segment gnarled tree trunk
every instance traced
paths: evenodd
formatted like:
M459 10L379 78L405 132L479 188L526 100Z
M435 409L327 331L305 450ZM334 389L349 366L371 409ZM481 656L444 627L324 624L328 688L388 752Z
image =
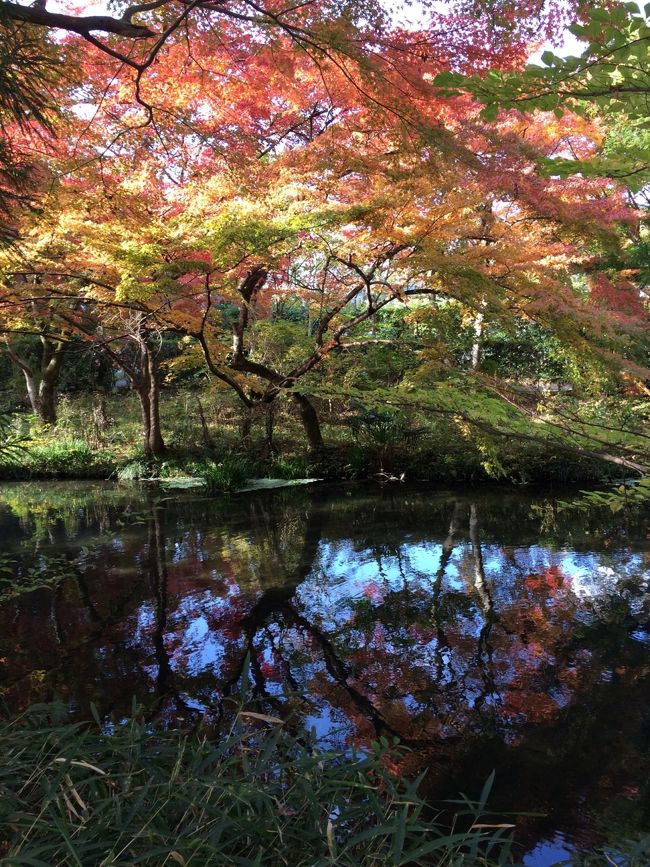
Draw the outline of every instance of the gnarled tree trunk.
M38 370L22 357L18 353L7 340L4 349L7 355L14 365L20 369L24 377L28 396L33 413L45 424L55 425L57 420L56 408L57 404L57 387L64 358L66 344L62 341L53 340L48 335L41 335L40 339L42 350Z

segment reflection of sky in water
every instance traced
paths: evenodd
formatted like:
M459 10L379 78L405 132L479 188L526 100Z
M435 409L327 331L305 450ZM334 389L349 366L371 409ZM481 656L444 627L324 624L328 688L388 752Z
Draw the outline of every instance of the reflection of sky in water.
M300 595L314 591L313 582L327 580L329 597L340 599L361 594L366 583L373 580L386 582L394 590L406 577L430 581L440 567L442 545L433 543L429 544L406 545L400 549L400 557L382 553L378 555L370 549L359 551L350 543L332 543L322 542L319 554L320 572L303 583ZM539 546L509 549L511 553L507 557L502 547L494 545L482 545L481 550L487 576L497 579L498 589L502 591L514 578L556 567L571 581L573 591L580 595L594 595L602 591L609 581L627 574L643 573L647 581L650 577L650 569L643 570L644 559L642 554L622 551L611 554L580 553L569 550L558 551ZM445 572L447 585L460 590L468 585L459 575L458 560L471 553L471 545L465 544L456 546ZM602 562L604 558L611 559L612 565Z
M523 861L524 867L554 867L568 861L573 854L573 850L570 844L566 843L560 834L551 840L540 843L529 853L524 857Z
M429 592L441 564L442 544L404 545L399 556L384 554L378 556L370 549L359 551L350 543L322 543L320 547L318 561L320 565L298 588L295 596L306 610L317 611L329 628L335 628L345 614L351 614L349 603L369 592L369 588L375 587L378 603L386 592L400 590L405 582ZM611 554L580 553L569 550L554 550L540 546L510 549L506 555L500 546L486 545L481 548L486 577L497 600L515 601L523 578L556 568L565 580L565 589L585 600L618 591L616 585L622 578L633 577L647 584L650 580L650 570L646 568L642 554L623 551ZM456 546L444 571L444 589L465 592L471 590L472 579L463 561L472 556L472 545L464 544Z
M431 542L406 543L397 551L386 552L355 546L352 541L321 541L311 571L294 592L294 604L330 637L345 632L348 649L364 647L377 636L355 626L354 618L360 601L364 601L382 617L386 594L419 591L426 603L437 577L441 579L440 590L443 595L451 591L467 596L471 601L466 612L455 614L454 628L468 638L477 638L485 627L485 615L475 591L475 549L467 542L457 544L439 576L443 555L443 545ZM483 545L481 553L491 600L497 608L517 604L525 579L554 570L563 577L561 593L569 592L584 603L615 592L621 577L635 576L649 582L642 555L625 550L602 554L557 550L538 545L505 549L497 545ZM243 598L249 608L260 591L241 597L239 587L218 581L218 572L213 569L207 571L217 582L214 590L189 591L169 610L164 637L171 650L171 667L193 677L209 670L218 676L234 637L224 638L221 628L231 614L230 606ZM459 673L454 668L454 648L440 648L435 637L412 636L407 623L379 632L383 653L393 657L398 669L406 652L410 669L436 670L439 689L451 684ZM324 673L322 663L306 650L301 630L267 628L266 646L259 642L256 648L267 666L269 688L278 693L284 672L281 664L274 669L274 648L290 661L291 671L304 689L317 672ZM513 676L517 665L524 664L530 671L555 664L552 654L535 660L526 649L513 647L510 658L501 659L500 680ZM131 644L146 644L155 626L155 611L149 602L140 606ZM189 559L209 560L205 552L197 559L197 537L193 533L191 541L176 540L171 559L175 567ZM570 691L549 685L548 694L559 708L569 703ZM309 718L318 721L318 733L327 731L330 712L322 703L318 714ZM479 687L466 678L465 699L470 707L475 703ZM590 621L598 611L590 605L574 611L576 620ZM418 699L404 694L401 698L406 709L419 707ZM499 701L490 693L480 699L487 707ZM647 634L638 628L635 639L645 641ZM550 596L542 604L553 607L554 599ZM642 596L635 606L644 604Z
M183 667L194 674L209 668L216 668L224 656L224 648L222 643L212 631L206 617L199 615L191 620L186 630L183 645Z

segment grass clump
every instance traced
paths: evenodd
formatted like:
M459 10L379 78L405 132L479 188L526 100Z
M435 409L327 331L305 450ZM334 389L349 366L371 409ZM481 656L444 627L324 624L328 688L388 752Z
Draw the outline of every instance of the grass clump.
M106 734L100 728L53 717L52 707L39 707L13 720L0 721L0 852L2 865L235 865L373 867L392 865L481 865L510 863L511 844L503 829L487 831L473 827L485 804L466 803L451 830L439 824L417 792L418 781L408 783L390 774L382 757L389 743L384 741L368 754L343 756L316 750L305 736L294 735L277 719L241 712L227 732L154 731L137 717Z
M140 481L151 477L152 473L152 469L150 463L143 458L135 457L118 468L117 473L117 479L120 481Z
M232 455L219 458L210 456L177 453L163 460L155 459L137 453L117 470L118 481L154 481L173 486L173 482L200 483L210 493L230 492L236 490L244 484L247 479L254 475L257 468L255 463L244 456Z
M207 463L198 474L204 478L209 492L233 491L242 486L251 475L251 462L242 457L234 456L225 458L218 462Z
M2 466L2 477L10 479L68 479L91 478L105 479L115 471L115 464L109 452L97 452L83 441L63 441L39 443L26 443L21 449L20 455L12 460L6 460Z
M159 463L157 474L161 480L171 480L181 478L195 479L202 481L206 489L211 493L234 491L243 485L247 478L255 473L255 463L242 455L233 454L220 456L212 455L187 456L179 455Z

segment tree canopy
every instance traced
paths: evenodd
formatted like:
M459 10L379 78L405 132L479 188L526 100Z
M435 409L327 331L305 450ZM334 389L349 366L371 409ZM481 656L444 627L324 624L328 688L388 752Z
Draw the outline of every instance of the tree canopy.
M159 409L161 338L174 337L188 369L202 366L246 408L269 407L287 396L297 405L312 452L324 448L317 403L333 399L433 413L478 432L534 440L643 472L649 459L644 431L648 377L644 213L638 196L647 167L644 152L647 25L641 11L630 5L572 11L574 33L591 41L581 57L562 59L545 52L542 67L525 67L537 33L558 34L569 12L555 7L461 4L442 14L428 9L417 31L400 26L382 6L370 2L234 3L157 1L91 17L1 3L5 44L21 50L0 60L0 74L8 83L0 110L5 138L3 204L6 220L0 311L5 354L24 374L33 409L52 423L59 362L72 340L102 354L124 373L142 404L145 451L165 452ZM554 397L540 399L532 376L489 361L485 350L497 332L510 344L524 330L552 346L559 366ZM354 372L382 348L401 353L400 374L390 385L361 383ZM39 374L18 350L18 336L33 335L41 341ZM622 395L634 411L608 425L610 408ZM390 317L401 322L398 333L384 327Z

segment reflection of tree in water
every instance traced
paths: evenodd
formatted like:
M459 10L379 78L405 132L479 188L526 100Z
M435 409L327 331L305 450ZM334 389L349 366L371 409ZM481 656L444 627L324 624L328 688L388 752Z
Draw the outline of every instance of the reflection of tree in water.
M169 597L168 588L167 543L165 532L165 511L157 502L150 502L147 523L147 541L143 563L145 574L153 601L153 619L151 631L151 639L153 644L156 662L155 671L155 692L161 704L169 700L173 702L176 713L179 717L186 717L190 712L187 702L178 690L176 676L171 663L166 643Z
M632 757L648 677L641 644L629 636L648 622L640 556L619 547L594 555L593 564L621 576L609 593L581 597L564 552L529 544L540 540L528 511L519 503L419 498L408 493L380 500L362 496L346 499L317 488L311 492L276 494L217 504L207 501L141 500L132 509L135 524L107 506L78 518L80 544L67 518L67 531L24 533L19 545L24 569L35 558L66 552L71 574L54 589L23 596L0 608L0 634L11 636L12 657L4 666L13 704L60 695L87 709L90 701L119 717L129 714L132 695L166 721L189 717L195 708L219 718L238 687L245 660L249 657L252 698L260 710L307 720L323 718L331 728L344 728L338 737L363 743L379 734L395 735L411 746L410 768L428 767L431 790L441 797L489 774L496 764L506 775L522 766L536 773L549 764L561 780L554 797L571 814L569 793L594 784L599 762L582 766L575 756L591 754L591 744L630 755L629 769L608 784L621 791L637 773ZM569 539L574 550L588 550L587 530L574 526L552 530L560 541ZM518 810L544 806L542 795L532 784L523 792L510 780L520 799ZM611 708L626 695L631 710L620 724L627 740L623 748L612 721L621 716ZM511 536L495 517L501 511L510 526L518 513L521 524ZM567 767L581 783L567 782ZM589 730L591 741L585 745L580 732ZM536 766L536 750L546 758Z

